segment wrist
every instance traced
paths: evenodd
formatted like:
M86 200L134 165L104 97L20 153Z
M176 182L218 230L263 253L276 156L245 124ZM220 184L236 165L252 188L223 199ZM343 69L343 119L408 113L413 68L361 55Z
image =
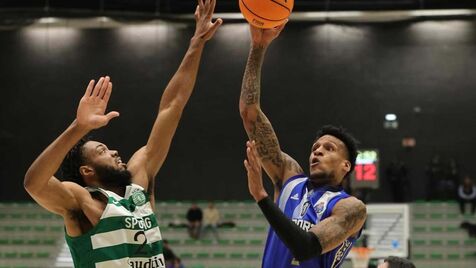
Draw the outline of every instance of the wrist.
M267 48L269 45L269 43L267 44L252 42L251 43L251 49L253 50L257 49L258 50L263 50L267 49Z
M76 131L80 133L85 135L93 129L89 129L87 126L80 124L76 119L71 123L70 128L74 131Z
M191 39L190 42L190 47L198 47L203 48L206 42L206 40L204 38L197 36L194 35Z

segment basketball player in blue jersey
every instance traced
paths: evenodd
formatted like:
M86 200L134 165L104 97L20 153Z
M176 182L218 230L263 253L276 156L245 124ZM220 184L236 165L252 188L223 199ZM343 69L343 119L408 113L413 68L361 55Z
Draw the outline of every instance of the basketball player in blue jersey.
M267 240L262 263L263 268L329 268L339 267L359 236L366 218L366 207L360 200L347 194L342 187L342 183L354 169L357 152L355 139L341 128L326 126L319 131L311 149L309 160L309 176L304 175L303 170L295 160L281 150L277 137L270 122L260 108L260 82L261 68L267 47L280 33L284 27L284 24L273 29L260 29L250 26L251 36L251 47L243 80L240 98L240 112L244 126L250 140L247 144L247 159L244 163L247 170L249 191L258 204L271 226ZM274 183L274 203L263 187L262 178L262 167Z
M32 164L25 175L24 186L35 201L48 210L63 217L65 226L65 237L71 252L75 266L79 268L138 267L165 268L162 239L153 210L154 202L154 180L166 157L184 108L193 90L203 49L207 41L211 39L222 22L221 18L211 22L216 0L198 0L198 5L195 12L196 28L184 58L163 93L158 109L158 113L147 141L131 158L127 164L122 160L118 152L97 141L85 141L81 139L92 130L106 126L110 120L120 115L115 111L106 113L107 105L112 92L112 84L109 77L102 77L96 82L90 81L77 109L76 118L66 130L42 152ZM62 181L54 176L61 164L65 181Z

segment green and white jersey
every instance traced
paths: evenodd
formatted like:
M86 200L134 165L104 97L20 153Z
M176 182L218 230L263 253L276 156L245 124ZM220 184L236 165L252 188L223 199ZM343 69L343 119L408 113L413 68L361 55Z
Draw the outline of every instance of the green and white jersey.
M65 235L67 243L71 252L74 264L76 268L114 268L120 267L137 268L165 268L165 263L163 253L163 244L161 235L156 218L154 214L149 200L149 196L140 185L132 184L126 187L125 196L122 197L113 192L98 188L86 188L91 192L99 192L107 196L108 202L98 224L88 232L78 237L72 237Z

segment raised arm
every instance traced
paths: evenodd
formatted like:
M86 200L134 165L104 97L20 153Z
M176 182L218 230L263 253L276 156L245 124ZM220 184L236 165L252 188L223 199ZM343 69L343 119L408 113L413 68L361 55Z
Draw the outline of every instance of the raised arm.
M263 186L261 172L262 174L262 166L258 156L255 142L247 142L247 159L243 162L247 170L249 191L259 206L271 226L279 237L292 253L297 260L303 261L330 251L342 243L348 238L357 234L363 226L366 219L366 207L361 201L353 197L351 197L338 201L334 207L331 215L308 230L303 230L283 213L279 208L269 197Z
M251 47L242 83L239 105L240 111L244 126L250 140L255 140L257 144L257 149L264 168L270 178L279 189L285 180L295 175L303 173L302 169L296 161L281 150L278 139L270 122L261 109L260 104L260 99L261 87L260 89L261 72L264 56L269 45L280 33L286 24L280 26L272 29L260 29L250 25L251 39Z
M145 172L145 176L134 176L135 182L145 187L150 189L154 178L158 172L164 161L170 148L171 142L181 117L183 110L191 95L194 87L202 53L205 43L212 38L218 28L222 23L221 18L212 23L212 16L214 11L216 0L198 0L198 5L195 12L196 26L195 34L192 38L188 49L177 71L168 84L161 99L158 113L146 145L134 154L128 164L128 169L132 172Z
M113 118L119 116L119 112L112 112L105 114L106 107L112 90L112 84L109 77L102 77L94 87L94 80L91 80L84 95L81 100L78 108L76 120L52 143L44 150L32 164L25 175L24 182L24 186L28 193L41 205L47 209L57 214L64 215L69 211L80 207L76 198L78 192L85 190L78 185L71 182L61 182L53 176L58 169L69 150L85 135L91 130L104 126Z

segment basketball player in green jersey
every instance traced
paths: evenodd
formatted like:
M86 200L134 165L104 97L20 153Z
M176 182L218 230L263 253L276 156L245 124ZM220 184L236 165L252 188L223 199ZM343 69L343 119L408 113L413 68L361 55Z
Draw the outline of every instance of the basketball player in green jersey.
M118 152L97 141L84 141L83 137L91 130L106 126L111 119L120 115L115 111L105 113L112 90L112 84L109 77L101 77L95 85L94 79L90 82L78 106L76 118L68 128L51 144L47 147L33 163L25 175L24 186L33 199L46 209L63 217L65 226L66 240L71 251L75 267L87 268L126 267L146 267L150 268L165 267L162 249L162 237L153 213L154 195L154 179L165 159L183 110L193 90L204 45L211 38L222 23L221 19L211 22L216 0L199 0L195 13L196 29L182 63L164 91L159 107L157 116L146 144L135 153L127 164L123 163ZM60 167L68 176L62 181L53 176Z

